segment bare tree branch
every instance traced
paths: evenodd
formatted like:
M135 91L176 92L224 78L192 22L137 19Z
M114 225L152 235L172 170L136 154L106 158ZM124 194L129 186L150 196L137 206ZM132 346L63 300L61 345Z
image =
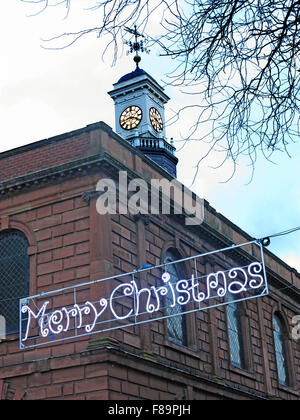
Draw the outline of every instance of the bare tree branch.
M99 15L99 26L80 30L74 33L64 33L47 40L46 45L56 49L55 42L63 40L62 48L70 45L88 34L95 33L100 37L107 36L103 53L112 48L114 52L114 61L117 60L119 47L123 42L123 27L137 25L139 32L145 32L151 41L159 46L162 56L173 58L174 68L167 76L166 84L180 87L186 94L198 95L198 105L192 107L194 123L185 139L197 138L209 145L208 150L199 159L198 166L213 151L223 153L220 166L229 159L233 162L233 174L241 157L246 155L253 170L258 157L262 155L269 161L276 150L288 153L288 145L299 138L300 42L300 0L161 0L110 0L98 1L94 0L89 8ZM44 12L47 8L64 6L68 13L75 0L20 0L40 9L36 13ZM152 19L159 19L161 33L154 35L150 32ZM178 119L189 107L185 107L177 115ZM202 129L209 124L210 130Z

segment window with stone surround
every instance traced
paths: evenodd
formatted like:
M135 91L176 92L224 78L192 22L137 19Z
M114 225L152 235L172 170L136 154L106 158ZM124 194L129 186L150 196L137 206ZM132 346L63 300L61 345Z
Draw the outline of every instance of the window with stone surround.
M6 330L6 334L11 334L19 331L19 299L29 295L29 267L28 244L27 239L23 233L17 230L12 229L0 232L0 315L5 318Z
M185 345L187 344L187 336L186 319L185 315L173 315L179 312L184 312L184 306L179 305L171 306L172 302L172 297L167 295L166 298L167 316L170 316L167 319L168 339L176 344ZM166 270L170 275L172 284L175 285L180 280L184 278L182 269L180 264L171 264L166 266ZM173 250L169 249L166 253L164 260L164 263L170 263L179 259ZM179 294L174 285L175 293Z
M245 349L244 342L244 337L242 329L242 321L241 304L234 301L235 297L230 293L227 298L233 302L228 304L226 309L227 315L228 335L230 352L230 356L231 364L236 367L242 369L246 369Z
M287 356L286 339L286 333L283 322L279 314L275 314L273 317L273 331L274 345L276 357L276 364L277 368L278 380L280 384L285 386L289 386L288 360Z

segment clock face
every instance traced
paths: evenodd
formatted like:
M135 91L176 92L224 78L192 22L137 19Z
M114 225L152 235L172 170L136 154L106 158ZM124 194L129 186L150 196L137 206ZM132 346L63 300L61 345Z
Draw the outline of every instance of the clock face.
M131 130L135 128L140 124L142 117L142 111L138 106L134 105L127 107L122 113L120 117L120 124L123 129L127 130Z
M156 108L152 107L149 111L150 121L154 129L158 132L158 131L162 131L163 127L163 121L161 116L159 112Z

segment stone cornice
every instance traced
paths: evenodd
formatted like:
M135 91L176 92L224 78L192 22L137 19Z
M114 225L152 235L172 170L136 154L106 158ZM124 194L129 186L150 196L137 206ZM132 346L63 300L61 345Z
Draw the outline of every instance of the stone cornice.
M70 162L66 164L59 165L38 171L5 181L0 182L0 198L10 196L15 193L26 191L36 187L40 187L46 184L67 178L80 175L95 166L100 166L103 161L103 156L92 156L90 157Z
M111 157L108 153L104 152L105 153L90 156L67 163L59 165L14 178L6 181L0 182L0 199L21 192L30 190L36 187L40 187L46 184L60 180L68 179L75 176L86 174L90 171L97 169L102 171L112 176L116 176L120 170L126 170L131 177L138 177L138 174L135 174L117 160Z

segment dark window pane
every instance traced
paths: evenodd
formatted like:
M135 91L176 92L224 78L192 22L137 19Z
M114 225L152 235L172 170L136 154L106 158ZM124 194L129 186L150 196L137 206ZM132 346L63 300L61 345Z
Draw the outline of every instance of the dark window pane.
M184 307L177 304L173 307L171 307L172 301L173 303L172 296L168 295L166 296L167 316L171 316L167 320L168 336L169 340L173 341L179 344L186 345L186 324L184 315L179 315L184 311ZM183 279L182 272L178 264L171 264L166 267L166 271L170 274L173 287L175 292L176 300L179 294L176 289L176 284L179 280ZM165 257L164 263L169 263L178 259L172 252L168 251Z
M273 330L274 337L274 341L276 358L278 377L279 383L287 386L289 384L288 373L287 361L287 357L284 339L284 330L283 325L279 317L276 314L273 319L274 331Z
M27 297L29 293L29 268L28 245L26 237L19 231L12 230L1 234L0 239L0 315L4 316L6 321L6 334L18 332L19 328L19 299L22 297Z
M232 302L227 305L228 334L229 340L230 354L231 362L233 365L242 369L245 369L244 347L242 330L241 317L240 307L238 302ZM229 300L234 299L233 295L229 295Z

